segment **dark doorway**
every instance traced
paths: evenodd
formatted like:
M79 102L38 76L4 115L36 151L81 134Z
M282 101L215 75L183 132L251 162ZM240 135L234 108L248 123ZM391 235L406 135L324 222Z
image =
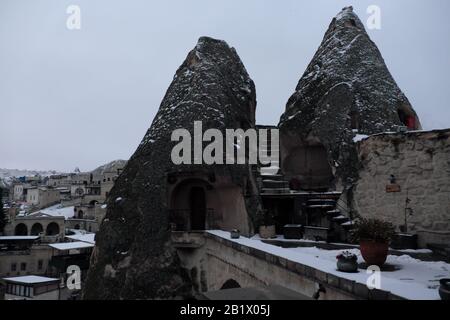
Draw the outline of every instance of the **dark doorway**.
M283 234L284 226L288 224L296 223L297 220L295 216L295 203L293 198L280 199L274 198L263 198L263 203L264 207L268 212L273 219L273 223L275 224L276 228L276 234Z
M238 282L232 279L228 279L223 285L220 290L231 289L237 288L241 288L241 287Z
M200 187L192 187L190 191L190 197L189 195L190 203L190 210L191 230L205 230L206 212L206 198L204 188Z

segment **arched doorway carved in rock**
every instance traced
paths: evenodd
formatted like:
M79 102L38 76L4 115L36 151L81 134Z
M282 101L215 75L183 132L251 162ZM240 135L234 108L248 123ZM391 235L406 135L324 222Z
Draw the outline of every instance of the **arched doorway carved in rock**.
M178 231L199 231L213 228L217 228L218 219L215 218L220 216L221 208L215 196L215 191L211 183L199 178L190 178L182 181L176 185L169 195L170 221L173 228Z

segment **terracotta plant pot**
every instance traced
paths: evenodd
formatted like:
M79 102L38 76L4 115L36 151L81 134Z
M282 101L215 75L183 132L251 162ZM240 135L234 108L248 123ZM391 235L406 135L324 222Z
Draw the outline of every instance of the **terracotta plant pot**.
M389 249L389 243L382 243L369 240L360 240L360 248L361 254L368 266L375 265L380 267L383 266L386 261Z
M259 229L259 236L263 239L277 238L276 237L276 232L275 225L271 225L273 226L260 226Z

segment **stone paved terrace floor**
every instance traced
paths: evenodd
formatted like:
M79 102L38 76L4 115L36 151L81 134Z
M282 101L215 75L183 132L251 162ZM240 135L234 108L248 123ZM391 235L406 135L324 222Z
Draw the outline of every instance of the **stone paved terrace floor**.
M396 251L388 256L387 263L388 267L386 271L381 271L381 290L389 292L401 298L417 300L441 300L438 293L439 283L439 279L450 277L450 264L442 261L425 261L414 258L410 255L419 254L428 254L428 251L420 250L415 252L411 251L403 252ZM315 269L340 278L344 278L365 285L370 275L366 273L366 270L360 269L358 273L351 274L341 272L336 269L336 256L344 250L348 250L354 253L358 256L358 262L362 264L364 262L357 247L347 246L339 247L339 244L334 244L340 249L323 249L325 243L315 243L309 242L308 246L298 246L287 248L261 241L258 237L250 238L241 237L238 239L230 239L229 232L217 230L207 231L213 235L253 249L260 250L285 259L308 266Z

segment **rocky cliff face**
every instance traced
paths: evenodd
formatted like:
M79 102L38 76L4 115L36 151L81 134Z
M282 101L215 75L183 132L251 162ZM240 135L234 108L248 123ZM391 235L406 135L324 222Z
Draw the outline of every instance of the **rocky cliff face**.
M335 176L342 179L353 176L354 170L350 164L356 157L352 140L357 130L361 134L373 134L394 129L397 125L402 125L408 116L414 118L416 129L421 126L407 98L398 87L390 73L375 43L371 41L363 25L350 6L342 10L332 21L319 48L299 82L294 93L287 102L286 110L280 120L281 136L291 140L297 139L302 142L314 140L323 144L327 150L329 163L335 170Z
M203 121L203 129L216 128L223 131L227 128L249 128L254 126L256 102L254 84L248 75L235 50L222 41L202 37L177 71L150 128L118 179L109 197L107 214L96 237L96 245L91 262L91 266L84 291L84 299L134 299L173 298L179 296L187 296L193 291L190 276L181 266L175 250L171 245L170 236L167 197L167 173L172 172L185 172L205 170L229 177L238 185L242 185L245 179L253 180L250 168L245 165L216 165L212 166L194 165L174 165L171 160L171 151L176 142L171 142L171 135L174 129L185 128L192 133L194 121ZM247 201L248 206L255 206L256 196Z

